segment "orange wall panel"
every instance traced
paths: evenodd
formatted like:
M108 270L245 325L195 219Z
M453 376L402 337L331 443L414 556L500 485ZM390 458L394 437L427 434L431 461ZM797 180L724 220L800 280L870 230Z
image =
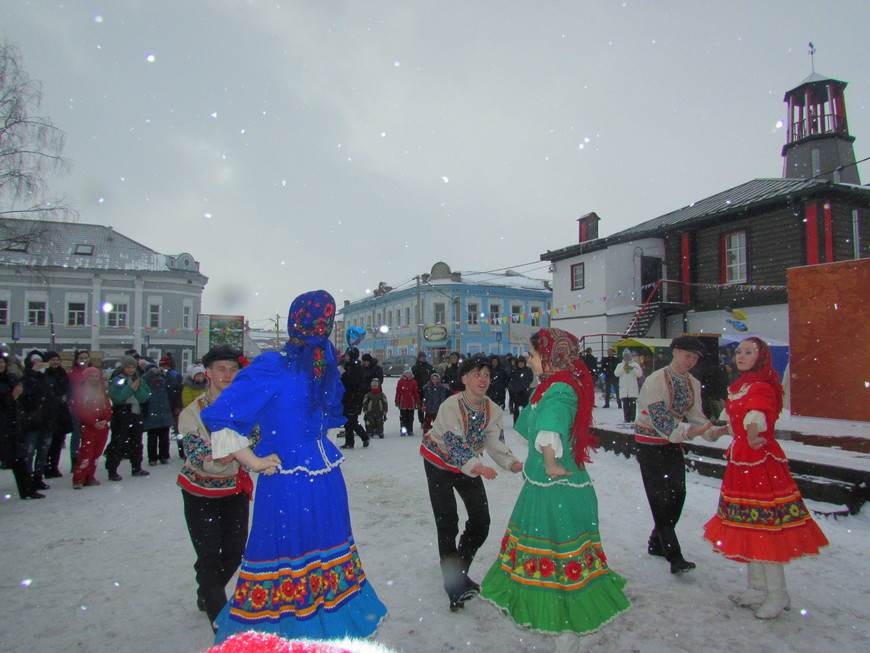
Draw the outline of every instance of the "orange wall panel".
M870 421L870 330L870 259L857 260L788 269L791 410L793 415L864 421Z

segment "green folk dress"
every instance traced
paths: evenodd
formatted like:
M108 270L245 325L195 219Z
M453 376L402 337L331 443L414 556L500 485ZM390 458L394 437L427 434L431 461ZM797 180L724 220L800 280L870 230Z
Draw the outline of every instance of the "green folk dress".
M572 632L580 635L595 631L630 606L622 590L626 581L608 567L598 529L598 505L592 482L584 467L578 467L572 456L569 432L577 407L577 395L566 383L553 383L536 404L530 405L521 414L515 429L529 442L529 454L523 470L525 481L508 524L498 557L481 584L481 597L493 603L522 627L550 634ZM534 445L539 431L551 431L560 434L563 451L560 461L572 475L553 480L545 474L543 456Z

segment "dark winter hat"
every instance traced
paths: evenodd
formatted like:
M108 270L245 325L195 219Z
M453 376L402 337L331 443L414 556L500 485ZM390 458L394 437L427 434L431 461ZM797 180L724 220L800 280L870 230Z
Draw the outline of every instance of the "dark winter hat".
M370 382L370 387L380 387L380 381L377 379L372 379L371 384Z
M366 353L362 355L361 360L364 361L368 362L372 362L373 360L372 356L368 353Z
M472 371L481 367L485 367L491 370L491 361L486 356L480 355L476 355L467 359L461 366L459 370L460 377L464 376Z
M427 354L425 352L421 351L417 354L417 358L420 359L422 358L423 359L427 358Z
M168 367L172 367L172 359L168 356L164 356L159 359L159 365Z
M230 361L235 362L241 366L240 358L242 354L228 346L218 346L211 349L203 356L202 363L206 368L208 368L217 361Z
M47 361L51 360L53 358L60 358L60 354L58 352L54 351L46 351L43 355L44 360Z
M359 349L355 347L349 347L345 352L345 354L351 361L359 359Z
M34 357L38 357L43 363L47 360L43 352L37 350L33 350L27 354L24 360L25 366L28 369L32 369L33 365L33 361Z
M701 340L692 336L680 336L671 340L670 347L672 349L680 349L694 353L695 353L699 356L705 356L705 347Z

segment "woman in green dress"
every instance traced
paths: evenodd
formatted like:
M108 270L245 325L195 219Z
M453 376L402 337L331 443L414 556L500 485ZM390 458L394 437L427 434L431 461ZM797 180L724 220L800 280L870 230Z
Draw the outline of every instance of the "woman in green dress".
M597 497L585 467L590 461L589 454L596 443L590 431L594 392L592 377L579 355L579 343L574 336L560 329L542 329L531 337L529 363L540 380L528 408L522 412L515 428L529 442L529 454L523 470L525 481L510 519L499 555L482 583L480 596L490 601L513 619L518 626L550 634L572 633L581 635L596 631L619 613L628 609L629 602L622 591L626 581L608 567L598 529Z

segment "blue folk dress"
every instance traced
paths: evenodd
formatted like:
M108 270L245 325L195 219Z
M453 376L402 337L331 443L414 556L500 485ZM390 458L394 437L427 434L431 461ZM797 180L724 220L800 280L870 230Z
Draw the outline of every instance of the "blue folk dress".
M280 473L258 476L252 525L234 594L217 618L216 644L237 633L253 629L287 638L331 639L345 637L372 637L388 612L365 576L352 533L346 486L339 466L344 460L337 448L325 437L328 429L343 425L340 381L335 377L336 388L324 393L329 405L314 407L312 374L296 372L283 353L267 352L257 357L250 366L242 370L214 404L202 411L202 419L213 433L228 427L238 433L248 433L258 423L262 437L253 452L262 457L275 453L281 460Z

